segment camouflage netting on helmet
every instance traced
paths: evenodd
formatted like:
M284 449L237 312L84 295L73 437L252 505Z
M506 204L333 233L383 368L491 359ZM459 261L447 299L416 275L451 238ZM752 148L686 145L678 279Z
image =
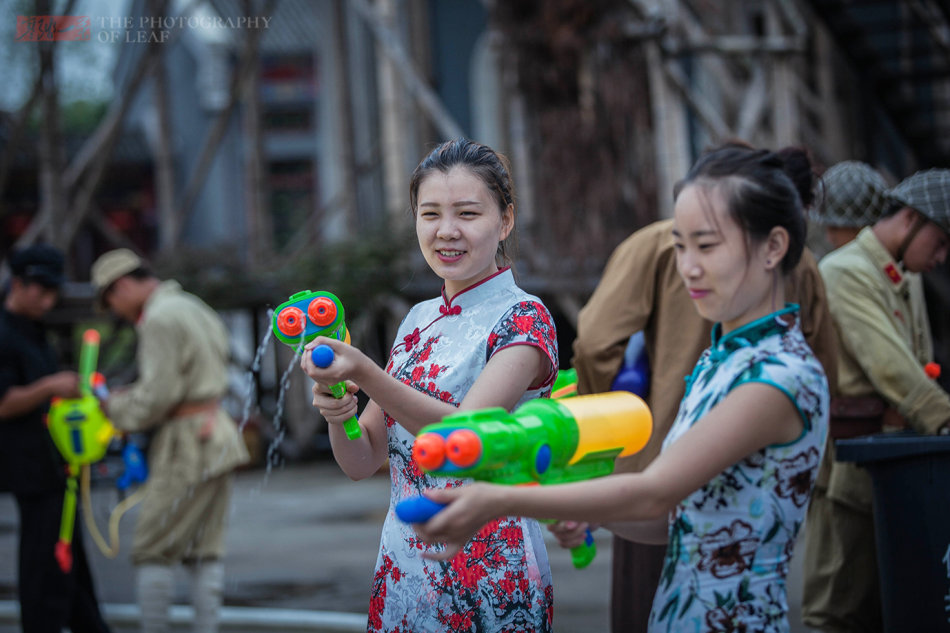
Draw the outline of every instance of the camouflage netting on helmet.
M892 202L886 181L875 169L865 163L858 161L842 161L829 168L822 177L824 192L822 203L812 213L812 219L822 225L840 227L864 227L872 224L885 214Z
M941 227L945 232L950 233L950 169L931 169L918 172L904 180L891 191L891 195L902 204L913 208Z

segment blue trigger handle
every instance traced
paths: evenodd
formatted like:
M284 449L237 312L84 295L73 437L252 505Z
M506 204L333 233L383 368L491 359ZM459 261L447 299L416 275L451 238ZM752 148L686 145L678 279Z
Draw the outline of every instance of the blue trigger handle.
M419 496L404 500L397 504L395 510L397 517L405 523L425 523L441 510L445 508L447 504L441 504L423 496ZM573 566L578 569L586 568L596 557L596 543L589 528L585 535L585 542L581 545L571 549L571 557Z
M422 496L407 499L402 501L396 506L395 511L399 519L406 523L422 523L426 522L445 507L445 504L438 503Z
M318 345L312 350L311 355L312 362L318 367L323 368L327 368L332 364L334 357L333 349L326 345Z

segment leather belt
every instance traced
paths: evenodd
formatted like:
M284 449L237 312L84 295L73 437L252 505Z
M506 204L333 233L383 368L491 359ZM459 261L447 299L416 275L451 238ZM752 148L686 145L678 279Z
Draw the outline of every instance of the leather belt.
M213 413L219 408L220 402L217 398L213 400L186 402L180 404L170 412L169 417L173 418L182 417L203 413Z
M889 406L884 399L877 396L858 396L854 397L843 396L830 399L830 436L834 439L844 439L879 433L883 430L895 430L906 427L906 422L894 408Z

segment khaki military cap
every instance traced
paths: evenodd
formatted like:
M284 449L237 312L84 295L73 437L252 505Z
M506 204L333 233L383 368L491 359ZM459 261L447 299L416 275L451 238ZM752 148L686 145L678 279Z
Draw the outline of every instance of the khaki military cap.
M144 261L132 251L126 248L122 248L105 253L94 262L91 269L91 281L96 293L99 304L104 307L103 294L116 280L144 266Z

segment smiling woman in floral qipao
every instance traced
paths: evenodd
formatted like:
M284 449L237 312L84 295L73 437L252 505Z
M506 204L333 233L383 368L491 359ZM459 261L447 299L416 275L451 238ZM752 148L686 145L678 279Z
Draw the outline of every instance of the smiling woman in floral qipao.
M397 503L431 488L461 485L462 481L426 476L410 457L415 435L421 428L459 410L499 406L510 410L528 400L549 395L558 364L556 333L551 315L540 300L517 287L507 262L506 243L513 231L515 215L513 186L506 159L486 146L463 139L444 143L431 152L414 171L410 184L410 207L414 215L419 245L428 265L445 282L441 296L415 305L403 321L384 370L350 344L318 337L306 349L322 344L332 346L335 358L326 370L315 367L308 352L303 354L302 367L316 382L313 403L328 420L334 457L346 474L356 481L373 475L389 457L392 484L390 508L384 523L369 609L369 630L406 633L427 631L536 632L552 631L553 593L545 545L537 521L515 517L501 518L485 526L459 554L439 562L426 556L443 548L424 544L393 512ZM358 440L348 440L341 424L357 412L356 389L360 388L372 399L358 418L363 434ZM329 395L326 385L349 380L349 393L340 401Z
M686 392L661 454L642 473L626 473L578 483L530 488L507 487L478 483L453 490L430 491L426 495L449 506L416 530L425 541L449 544L442 557L449 557L485 522L497 516L514 514L596 522L631 540L668 544L667 557L650 618L650 631L788 631L785 579L796 535L801 527L826 436L829 395L825 374L799 330L797 305L784 303L784 275L793 268L801 255L805 234L803 204L811 203L813 179L806 153L790 148L777 153L729 144L703 156L677 187L673 229L678 269L700 315L715 322L711 343L688 378ZM559 539L570 545L566 532Z

